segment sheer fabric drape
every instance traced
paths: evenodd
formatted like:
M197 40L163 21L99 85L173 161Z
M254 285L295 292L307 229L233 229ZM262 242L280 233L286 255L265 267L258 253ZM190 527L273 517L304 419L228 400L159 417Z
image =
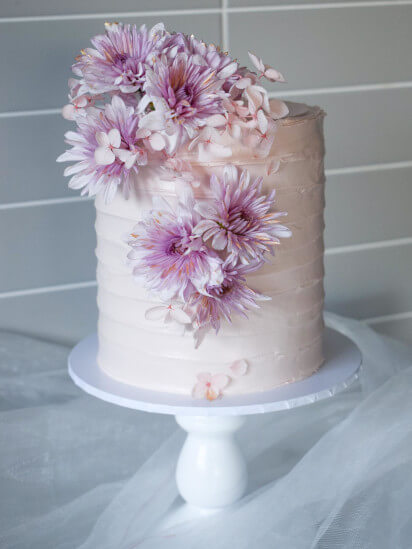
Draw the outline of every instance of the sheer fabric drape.
M327 315L328 324L342 331L356 341L363 354L363 367L360 381L344 392L330 399L308 406L283 412L250 417L238 436L249 463L250 479L247 496L229 510L206 516L191 514L177 526L165 526L165 520L181 506L174 480L174 467L184 436L171 417L133 411L107 404L84 394L73 385L66 372L67 348L15 334L0 332L0 548L5 549L175 549L189 548L286 549L411 549L412 535L412 349L377 334L361 323L333 315Z

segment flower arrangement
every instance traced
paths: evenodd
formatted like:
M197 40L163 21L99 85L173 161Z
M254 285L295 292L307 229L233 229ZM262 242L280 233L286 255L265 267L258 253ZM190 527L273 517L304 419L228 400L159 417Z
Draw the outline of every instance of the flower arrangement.
M256 56L249 53L257 72L250 71L218 48L181 33L168 33L161 22L148 31L144 25L139 29L134 25L107 23L106 34L92 38L93 48L83 49L72 68L76 78L69 79L70 103L63 108L63 117L76 122L77 132L66 132L66 142L73 147L58 158L58 162L69 161L76 162L65 170L65 175L70 176L69 186L91 196L103 191L108 202L119 187L127 198L132 184L139 184L136 177L141 166L145 166L150 159L158 159L161 152L170 172L182 173L171 158L186 145L189 150L196 149L200 157L211 156L230 157L230 143L241 141L262 157L267 155L273 142L276 129L276 120L288 114L288 107L281 101L271 101L270 107L267 93L261 82L264 77L270 81L285 82L282 74L265 64Z
M65 133L66 142L71 146L57 161L75 162L63 172L70 177L69 186L91 196L102 193L108 203L119 190L127 199L132 188L139 185L138 172L150 163L161 166L162 178L180 183L178 204L173 206L160 197L154 196L152 211L135 226L128 242L130 247L129 260L135 276L142 278L147 288L158 296L163 304L146 311L146 319L175 323L194 334L197 346L211 327L217 332L223 320L230 321L233 314L246 315L249 310L258 307L257 302L268 298L248 286L246 276L262 267L282 237L288 237L292 233L278 221L286 213L274 211L275 193L263 194L261 178L252 179L249 173L230 164L233 146L240 143L254 150L257 156L267 158L275 137L278 120L288 114L288 108L282 101L272 100L270 104L262 79L284 83L282 74L264 63L255 54L248 53L256 70L250 71L218 48L181 33L168 33L161 23L148 30L145 26L106 24L106 33L92 39L93 48L82 50L73 67L75 78L69 80L69 104L63 108L63 117L76 122L77 130ZM199 184L188 162L179 157L180 151L195 151L201 161L220 158L227 162L220 177L212 176L210 180L210 200L198 201L192 192ZM280 166L268 161L267 173L274 173Z

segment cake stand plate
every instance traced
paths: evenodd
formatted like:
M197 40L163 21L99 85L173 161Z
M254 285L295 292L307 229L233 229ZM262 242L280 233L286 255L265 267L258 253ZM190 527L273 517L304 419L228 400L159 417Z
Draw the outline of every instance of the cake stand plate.
M80 342L70 353L68 361L69 374L75 384L88 393L98 398L117 405L143 411L175 415L177 422L188 434L177 463L176 480L180 494L190 504L203 509L216 509L232 504L244 494L247 482L247 471L245 461L234 437L235 432L240 428L246 415L284 410L312 403L332 396L346 388L356 379L361 362L360 350L349 338L334 330L326 327L324 335L325 363L318 371L308 378L264 392L233 396L228 395L212 402L194 399L190 396L171 394L140 389L117 381L106 375L98 366L96 361L98 345L97 335L93 334Z

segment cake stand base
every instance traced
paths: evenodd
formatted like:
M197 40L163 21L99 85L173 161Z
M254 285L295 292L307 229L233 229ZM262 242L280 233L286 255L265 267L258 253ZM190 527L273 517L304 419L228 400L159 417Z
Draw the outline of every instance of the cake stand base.
M290 409L330 397L349 386L356 378L361 362L361 355L355 344L345 336L327 327L324 334L325 352L325 364L315 374L301 381L284 385L270 391L238 396L227 396L212 402L195 400L191 397L145 390L121 383L109 377L98 367L96 359L98 346L97 336L93 335L82 340L72 351L69 357L69 374L76 385L93 396L121 406L151 412L175 415L177 422L188 434L177 463L176 480L179 491L184 500L192 506L203 509L217 509L228 506L242 497L247 486L247 469L245 460L235 438L235 433L244 423L246 415Z

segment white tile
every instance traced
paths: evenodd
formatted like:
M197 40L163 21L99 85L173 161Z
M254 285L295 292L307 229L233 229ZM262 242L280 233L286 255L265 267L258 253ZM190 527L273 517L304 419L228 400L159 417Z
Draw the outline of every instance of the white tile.
M327 113L325 120L326 168L335 168L410 160L412 159L411 143L412 139L412 89L378 90L365 92L335 93L331 94L294 97L294 101L320 105Z
M376 324L370 326L376 331L398 340L402 341L412 346L412 318L408 318L410 319L394 320L389 322L385 322Z
M325 220L326 224L325 239L326 246L332 247L408 237L412 237L412 217L411 213L412 197L412 168L329 176L326 180L326 199Z
M253 2L253 0L228 0L229 8L244 7L248 7L256 5L261 6L272 6L272 7L292 5L297 5L301 4L303 6L306 4L320 4L341 3L347 1L353 3L352 0L260 0L257 2ZM353 0L356 2L361 2L364 0Z
M50 341L54 341L69 345L73 345L83 337L96 331L97 314L96 295L96 288L88 288L69 291L64 291L0 300L0 329L21 333Z
M265 62L277 67L285 76L288 82L285 86L271 85L274 90L299 89L366 84L371 83L410 80L412 72L412 58L409 54L410 50L410 22L412 15L412 5L405 6L302 10L247 13L233 13L229 16L231 52L243 62L248 62L247 50L250 50L264 58Z
M73 124L63 119L59 113L52 115L30 116L0 119L0 164L2 168L0 172L0 204L25 201L68 196L76 196L77 192L72 191L67 188L67 178L63 177L64 164L56 164L56 158L68 147L64 142L64 132L73 128Z
M64 0L55 0L52 2L49 0L24 0L20 2L8 2L1 6L0 11L0 17L15 17L40 16L74 14L91 14L125 12L135 12L159 10L182 9L215 8L219 6L219 0L199 0L195 3L191 0L174 0L172 6L169 0L122 0L118 1L114 4L112 0L88 0L88 3L83 0L72 0L68 2Z
M5 111L26 110L61 107L67 100L67 81L71 74L71 65L81 49L89 46L91 37L104 31L104 22L101 18L87 20L63 21L41 21L0 24L0 73L11 77L3 78L0 88L0 110ZM147 17L126 19L122 21L140 25L144 23L150 26L162 20L170 31L181 31L195 34L205 41L220 43L220 15L208 15L186 16L179 15L164 17Z
M326 305L329 310L348 316L359 318L368 318L412 310L412 285L411 281L412 265L412 245L405 245L388 248L359 251L325 257L326 275Z
M91 200L79 203L44 206L0 211L0 255L1 259L0 280L0 292L26 289L66 283L87 281L95 278L95 255L94 206Z

